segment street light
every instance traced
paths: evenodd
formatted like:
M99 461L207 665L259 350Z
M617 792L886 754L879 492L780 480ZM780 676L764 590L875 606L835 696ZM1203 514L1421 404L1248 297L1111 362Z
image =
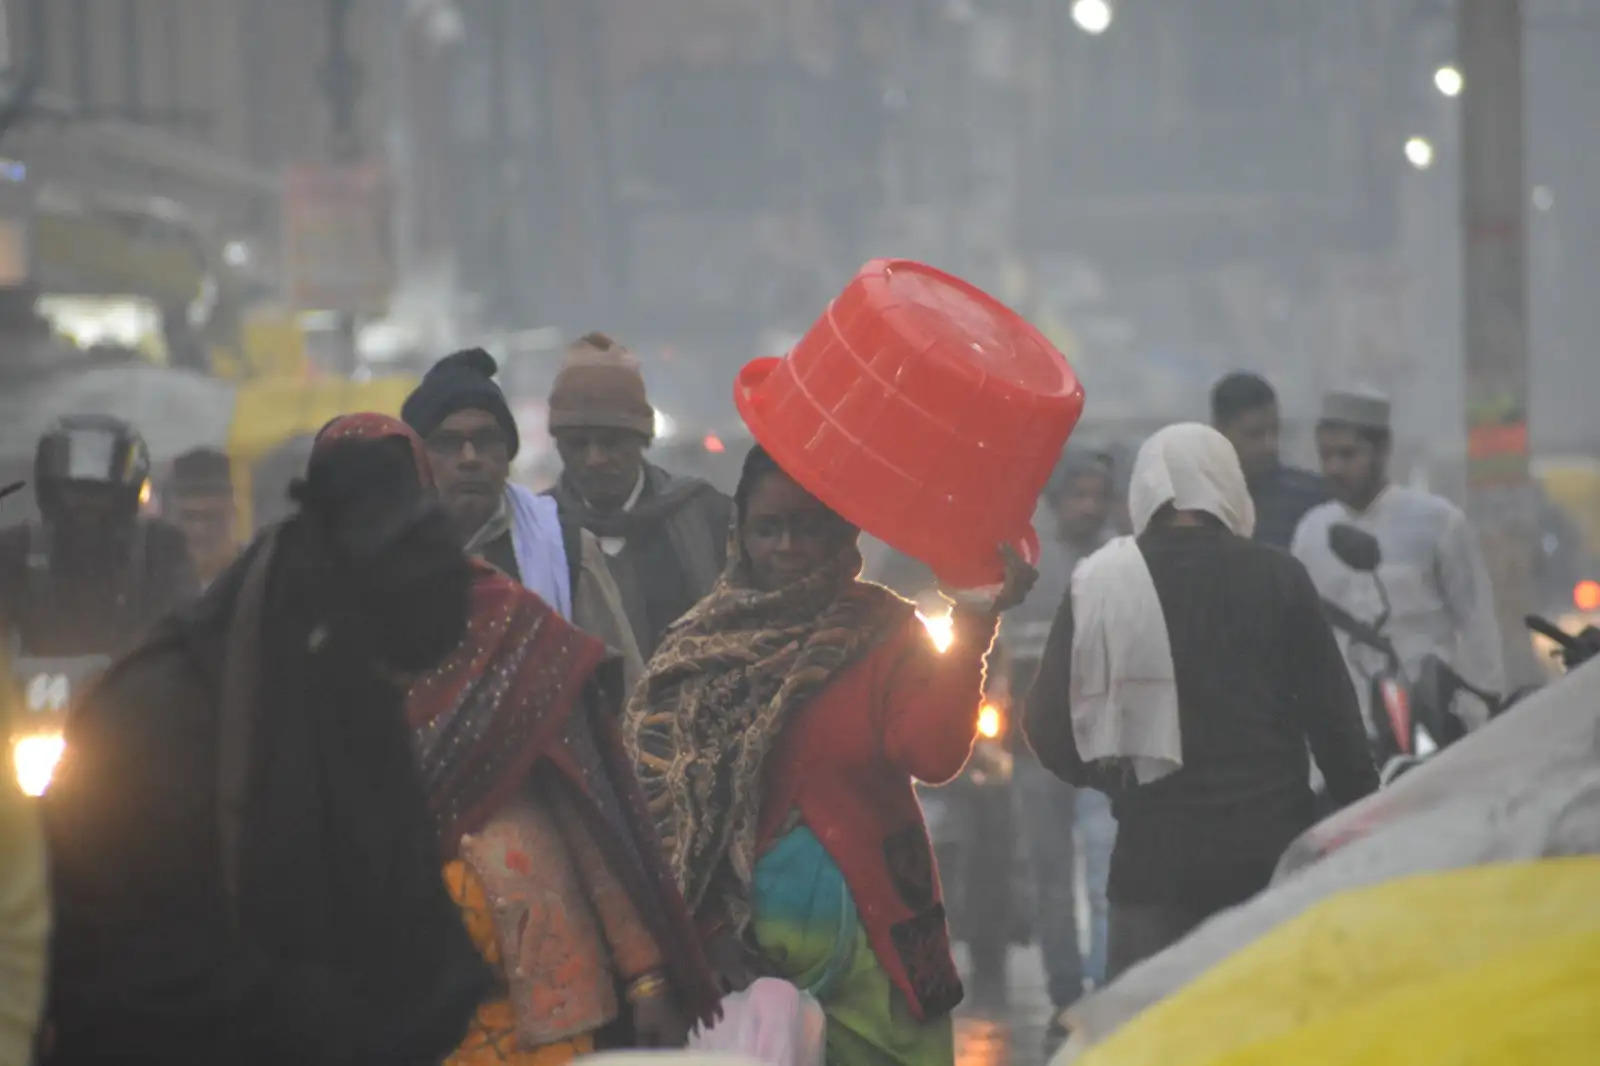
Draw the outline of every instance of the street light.
M1435 154L1433 145L1426 138L1415 136L1407 140L1404 147L1404 152L1409 163L1418 170L1426 170L1433 164Z
M1074 0L1071 9L1071 16L1082 31L1093 36L1103 34L1110 26L1114 17L1114 12L1108 0Z
M1464 83L1463 76L1458 68L1451 64L1446 64L1438 68L1434 73L1433 80L1436 88L1444 96L1450 98L1458 97L1464 89Z
M1548 186L1538 185L1533 188L1531 197L1533 207L1539 212L1548 212L1553 208L1554 202L1553 192Z

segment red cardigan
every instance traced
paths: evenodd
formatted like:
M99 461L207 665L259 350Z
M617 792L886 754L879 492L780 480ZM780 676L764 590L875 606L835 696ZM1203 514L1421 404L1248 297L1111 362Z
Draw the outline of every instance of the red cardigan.
M953 962L938 875L912 778L939 784L957 776L971 753L987 655L996 631L993 621L964 617L958 622L956 644L941 656L920 623L908 609L906 622L894 635L835 679L814 701L789 722L770 758L759 836L763 850L772 843L796 808L840 869L854 897L863 926L883 968L905 994L919 1020L949 1012L964 994Z

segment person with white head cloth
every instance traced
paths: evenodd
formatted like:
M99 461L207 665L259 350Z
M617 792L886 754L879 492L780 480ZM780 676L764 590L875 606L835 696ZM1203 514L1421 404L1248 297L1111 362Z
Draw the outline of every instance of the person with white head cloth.
M1155 433L1138 452L1128 496L1135 535L1114 540L1079 565L1055 621L1025 714L1024 731L1042 762L1065 781L1108 793L1119 824L1108 889L1111 910L1108 978L1171 945L1213 913L1244 901L1266 885L1284 848L1316 820L1307 751L1313 754L1335 802L1345 805L1376 789L1377 780L1348 675L1307 571L1287 553L1253 541L1254 508L1235 449L1219 432L1201 424L1179 424Z

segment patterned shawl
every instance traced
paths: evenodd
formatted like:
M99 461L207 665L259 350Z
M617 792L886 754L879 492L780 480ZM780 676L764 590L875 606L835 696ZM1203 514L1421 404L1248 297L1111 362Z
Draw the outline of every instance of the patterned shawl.
M456 857L464 834L479 832L534 775L548 770L564 780L608 861L659 946L682 1005L697 1019L708 1022L716 1013L719 996L690 917L660 853L652 822L619 735L614 709L620 684L602 685L604 645L566 622L534 594L486 563L477 562L473 592L473 611L467 636L450 659L412 686L406 711L444 858Z
M537 760L559 744L590 680L607 653L600 642L565 623L547 604L489 565L477 560L468 632L451 657L411 687L407 714L444 857L454 857L463 834L477 831L504 805L527 778Z
M738 932L746 926L768 756L787 722L843 671L902 626L911 607L885 588L857 580L863 560L852 544L821 570L782 590L761 593L750 586L741 550L730 550L730 566L708 596L667 633L627 709L623 734L672 870L691 910L698 915L730 919Z

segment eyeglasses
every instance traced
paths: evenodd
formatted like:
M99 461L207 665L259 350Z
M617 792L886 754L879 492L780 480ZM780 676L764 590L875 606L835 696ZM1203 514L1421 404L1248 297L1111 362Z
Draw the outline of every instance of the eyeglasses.
M509 443L505 434L498 428L490 427L471 433L443 430L431 434L426 441L428 452L441 457L454 457L460 455L465 445L470 444L476 455L492 459L505 459L509 450Z
M747 534L757 539L777 541L782 540L786 534L795 540L820 541L834 538L846 528L842 520L830 512L821 510L814 510L771 515L763 515L750 519L746 527Z

